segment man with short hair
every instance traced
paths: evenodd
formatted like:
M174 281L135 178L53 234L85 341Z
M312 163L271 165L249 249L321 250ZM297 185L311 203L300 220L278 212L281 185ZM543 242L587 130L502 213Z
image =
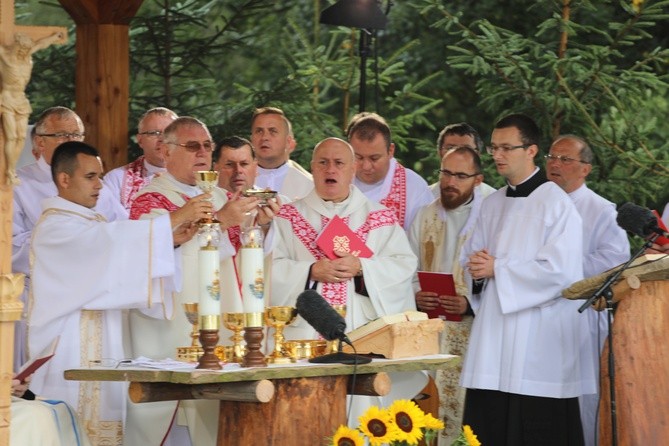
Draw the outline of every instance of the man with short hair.
M149 110L143 114L139 121L136 139L144 154L130 163L112 170L105 175L104 182L114 198L119 200L124 209L129 213L136 193L141 189L149 184L154 176L165 171L165 165L164 154L160 151L159 141L162 135L164 128L178 117L173 111L163 107L157 107Z
M281 109L273 107L262 107L254 111L251 123L251 135L250 139L258 162L258 175L256 179L256 185L261 188L268 188L286 196L292 201L306 196L313 188L313 176L297 163L289 159L290 153L295 150L296 142L293 135L292 125Z
M149 317L169 317L175 311L170 292L158 296L158 290L173 288L172 279L175 269L173 244L187 242L195 232L184 230L184 226L206 215L211 208L210 203L194 203L153 221L124 221L106 222L104 217L94 211L102 186L102 164L96 149L82 142L71 141L60 145L53 154L51 171L59 196L46 198L42 203L43 213L33 231L31 277L33 277L28 319L30 352L42 352L56 337L60 336L56 355L33 375L31 386L34 392L65 401L75 408L94 444L121 444L123 437L123 419L125 400L125 387L121 382L85 383L64 380L64 370L92 364L104 358L122 359L127 357L123 347L123 309L139 308Z
M545 156L547 177L563 189L572 200L581 217L583 225L583 268L585 277L592 277L627 261L630 256L630 247L626 233L617 223L616 205L587 188L586 179L592 169L593 154L591 148L584 139L574 135L561 135L552 143L549 153ZM586 445L597 446L597 420L599 393L579 396L580 409ZM601 349L608 334L608 324L603 312L598 312L591 308L585 312L590 324L589 337L594 353L593 359L595 370L599 371Z
M42 212L41 203L44 199L56 196L58 192L51 174L51 164L53 153L60 144L69 141L83 141L85 135L83 122L72 109L57 106L46 109L39 117L34 127L35 133L33 140L34 148L39 155L35 162L18 169L17 174L21 184L14 186L12 236L12 271L26 274L26 282L22 298L25 310L30 285L30 275L29 256L32 231ZM94 209L110 221L123 218L124 213L122 208L112 197L107 188L102 188ZM26 360L24 343L25 337L25 311L24 318L16 324L17 329L15 341L15 367L19 366Z
M408 233L410 244L419 261L418 270L448 273L452 274L455 282L456 296L444 295L422 290L416 274L413 283L417 309L426 312L441 308L448 313L461 316L462 320L444 320L444 330L440 337L440 353L464 356L474 315L467 298L469 292L463 268L459 265L460 251L465 241L470 237L483 200L478 188L483 179L481 161L477 151L465 146L458 146L446 151L441 161L440 178L440 197L419 211ZM445 428L438 437L440 444L451 445L460 434L465 392L459 384L461 364L436 372L436 386L439 392L439 418L445 421Z
M130 213L131 219L151 219L180 208L195 200L199 201L208 197L196 186L196 171L211 170L214 143L206 125L194 117L179 117L165 128L159 145L165 156L166 172L154 178L151 183L137 194ZM178 407L182 410L175 415L177 403L168 401L147 406L143 404L129 404L128 409L128 420L126 432L130 444L159 444L168 431L175 442L183 444L191 441L198 446L212 444L216 441L217 403L210 401L180 401ZM194 239L175 248L174 254L177 259L177 277L181 282L181 287L175 298L179 309L172 320L161 320L149 319L139 312L132 311L129 318L133 355L160 358L173 357L177 347L186 345L191 326L181 309L184 303L192 302L199 294L198 267L198 241ZM239 226L251 212L258 210L258 224L268 227L274 212L279 207L265 206L258 209L259 199L242 197L237 193L229 198L225 190L214 187L210 199L213 204L213 217L220 221L221 234L219 246L220 258L220 283L227 284L235 283L235 267L232 259L239 247L240 233ZM242 305L239 289L232 286L225 286L220 288L222 312L242 312ZM172 425L173 419L179 420L183 416L187 419L188 433L183 432L183 426ZM186 438L175 437L185 434ZM222 331L221 339L226 335Z
M444 154L452 149L460 147L465 147L476 151L479 155L484 148L483 141L478 132L472 126L465 122L448 124L439 132L436 145L439 158L443 158ZM482 182L477 188L481 193L483 199L496 190L487 184ZM441 194L441 190L440 181L437 181L429 187L434 198L439 198Z
M402 227L407 231L419 209L431 202L433 198L425 180L413 171L401 165L394 157L395 146L392 142L390 128L384 118L375 113L362 112L356 115L351 120L347 129L347 137L355 152L357 167L354 185L360 189L367 198L374 202L382 204L395 212L396 218Z
M212 156L215 170L219 173L218 182L218 186L230 192L242 192L245 190L254 188L258 164L251 143L247 139L236 136L224 138L218 142Z
M495 126L488 151L493 157L498 173L505 178L507 185L487 197L483 204L471 238L466 242L461 259L479 288L471 300L476 314L462 372L461 385L467 388L463 424L470 425L483 445L534 445L540 439L563 445L583 445L583 434L579 413L578 396L595 392L597 379L587 341L588 319L577 311L581 303L561 298L561 291L582 278L583 248L581 219L574 205L564 191L548 180L535 164L534 159L539 151L540 131L533 119L521 114L513 114L500 119Z

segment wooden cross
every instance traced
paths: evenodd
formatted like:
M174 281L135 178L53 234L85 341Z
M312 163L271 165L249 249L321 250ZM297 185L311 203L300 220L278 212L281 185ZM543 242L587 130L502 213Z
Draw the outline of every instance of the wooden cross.
M0 45L9 45L13 43L15 33L22 33L27 35L35 41L58 32L62 33L64 39L54 43L65 43L67 40L67 29L63 27L47 26L23 26L14 24L15 16L15 9L14 0L0 0Z

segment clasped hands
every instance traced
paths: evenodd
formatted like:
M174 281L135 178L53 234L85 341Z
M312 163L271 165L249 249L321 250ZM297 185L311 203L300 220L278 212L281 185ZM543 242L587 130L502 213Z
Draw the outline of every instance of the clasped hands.
M419 291L415 295L417 310L426 312L434 310L441 306L448 313L462 315L467 311L468 305L468 301L464 296L458 295L454 296L446 295L439 295L435 292Z
M470 255L469 260L466 265L470 274L473 279L477 280L494 277L494 263L495 257L489 254L485 248Z
M310 280L321 282L328 282L335 283L346 282L360 273L362 269L361 262L359 258L349 253L341 251L334 251L339 258L331 260L325 258L319 260L312 265Z

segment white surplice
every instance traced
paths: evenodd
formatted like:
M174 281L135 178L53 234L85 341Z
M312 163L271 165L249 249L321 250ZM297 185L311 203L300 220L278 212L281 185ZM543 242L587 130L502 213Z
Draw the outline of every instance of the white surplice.
M583 266L585 278L596 275L627 261L630 256L630 247L626 233L616 222L617 215L615 204L607 200L595 193L584 184L569 195L576 207L583 222L583 247L584 259ZM589 335L594 353L592 357L593 365L599 377L600 356L603 344L608 334L608 325L606 312L599 312L589 308L583 313L589 320ZM596 446L595 437L596 433L599 392L595 394L581 395L579 399L585 442L587 446Z
M109 222L92 210L59 197L54 197L43 200L43 213L33 231L31 254L32 285L28 318L28 336L29 352L39 353L57 336L61 336L55 356L32 375L31 387L34 393L63 400L75 408L93 443L122 439L122 426L127 384L115 382L89 382L65 381L63 371L70 368L87 367L94 361L126 358L122 337L122 315L125 308L141 308L154 317L169 316L173 310L171 297L164 299L158 293L164 281L170 282L175 269L171 226L168 216L154 222L117 221Z
M178 291L175 295L175 314L170 320L155 320L135 311L130 311L129 322L133 357L143 356L158 359L176 356L176 348L190 345L190 334L192 326L185 317L182 304L199 301L198 248L197 236L175 249ZM137 194L131 210L131 218L152 219L182 207L189 199L203 193L198 187L179 182L169 172L153 178L149 185ZM126 438L130 444L158 444L170 429L178 401L166 401L153 403L128 404L128 419L126 427ZM191 441L198 446L214 445L216 440L218 420L218 401L199 400L195 401L183 401L178 403L177 423L188 425ZM220 276L222 312L242 312L242 303L238 286L236 268L232 258L236 251L230 238L231 231L224 231L221 235L219 249L221 260ZM215 188L212 192L214 209L220 209L228 200L225 189ZM222 326L219 335L222 343L232 334Z
M488 278L479 297L480 302L473 325L469 344L463 367L461 385L468 388L496 390L509 393L556 398L569 398L595 392L596 377L587 341L588 319L576 311L581 303L561 298L561 291L582 277L582 225L580 216L568 196L555 183L545 182L524 197L506 196L508 185L485 199L471 238L465 245L460 262L465 263L472 253L485 249L494 257L494 277Z
M30 267L29 262L30 242L32 231L42 212L41 202L46 198L57 196L57 188L52 179L50 165L41 157L36 161L17 170L20 184L14 187L13 204L12 243L12 271L26 274L25 288L21 298L24 304L24 314L21 320L16 322L15 347L15 368L19 367L27 358L25 354L25 316L27 309L27 299L30 282ZM95 209L109 221L123 218L125 213L121 206L113 200L109 190L103 187Z
M475 189L471 200L455 209L447 210L443 207L439 198L420 210L414 220L408 233L410 244L419 261L418 270L449 273L453 274L457 294L468 298L468 287L465 281L469 279L459 262L460 252L464 243L470 237L483 200L479 189ZM438 445L450 446L461 433L461 424L464 405L465 389L458 384L462 367L460 363L452 367L436 371L435 383L439 393L439 416L444 422L446 427L438 434ZM440 336L440 353L464 356L469 339L473 318L469 315L463 315L461 321L444 321L444 330ZM413 281L414 293L421 288L416 274Z
M416 270L416 258L411 250L405 233L397 223L393 212L367 199L356 187L352 186L349 197L338 204L322 200L314 190L304 198L283 207L273 223L273 262L271 304L277 306L295 306L297 297L305 290L310 267L323 254L315 245L316 236L331 218L338 214L362 238L374 254L369 258L361 258L363 277L369 297L356 293L353 279L336 285L333 291L331 284L317 283L316 291L325 297L330 297L346 304L346 316L347 332L381 316L416 308L410 282ZM358 417L372 403L386 408L394 399L411 398L425 386L427 379L423 373L398 373L391 376L393 388L390 394L382 398L353 396L351 424L356 426ZM287 339L317 339L319 334L300 316L284 332Z
M256 186L260 188L268 188L286 196L292 201L302 198L308 194L314 188L312 175L295 161L289 160L278 168L272 169L267 169L257 166L257 176L255 180Z
M9 446L26 446L30 445L49 446L90 446L91 444L85 431L81 428L80 424L71 407L62 401L37 399L30 401L18 398L12 397L11 408L10 437Z
M433 201L433 196L425 180L415 172L410 169L401 166L394 157L390 161L389 169L384 179L376 184L369 185L355 178L353 184L370 200L376 203L380 203L392 194L402 197L397 205L402 208L402 213L395 209L398 220L405 231L408 230L419 209L427 205ZM392 190L396 171L398 167L404 169L406 174L405 181L404 190L398 191ZM403 221L400 217L400 213L404 216Z
M126 217L127 219L135 195L138 191L147 186L156 174L160 174L166 171L165 168L155 166L149 163L144 156L140 156L139 158L132 162L112 170L105 174L103 181L105 187L109 189L110 195L120 202L121 206L126 210Z

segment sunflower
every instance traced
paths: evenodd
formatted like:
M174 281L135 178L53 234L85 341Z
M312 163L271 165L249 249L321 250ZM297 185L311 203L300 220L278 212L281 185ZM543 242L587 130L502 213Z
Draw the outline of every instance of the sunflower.
M371 406L363 415L359 417L360 429L364 435L368 437L371 446L380 446L384 443L389 443L395 440L397 435L396 428L388 411L379 409L377 406Z
M421 429L424 425L424 414L420 408L412 401L408 400L397 400L387 409L393 422L398 429L398 440L406 442L411 445L416 445L424 435Z
M444 429L445 426L443 421L435 418L430 414L426 412L423 419L424 427L429 430L439 430Z
M349 428L349 427L341 424L335 433L332 443L332 446L364 446L364 441L360 434L358 430Z
M468 445L471 446L481 446L481 444L477 438L477 437L473 432L472 428L468 425L464 425L463 428L463 433Z

